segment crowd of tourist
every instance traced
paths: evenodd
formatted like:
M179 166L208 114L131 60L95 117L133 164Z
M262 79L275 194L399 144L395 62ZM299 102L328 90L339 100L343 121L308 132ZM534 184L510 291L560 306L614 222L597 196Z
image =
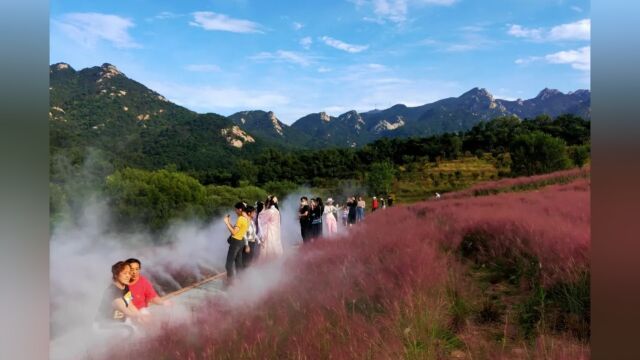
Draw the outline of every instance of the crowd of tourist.
M277 197L271 195L264 201L256 201L255 206L242 202L235 203L234 210L236 216L234 224L230 214L225 215L223 220L229 235L227 239L228 247L225 265L226 275L224 283L225 287L232 285L240 273L257 262L270 261L282 255L284 250L281 238L281 217ZM112 279L103 294L94 323L94 328L98 330L119 332L134 333L139 325L149 322L150 314L147 308L151 304L164 306L171 305L171 300L165 300L157 294L149 280L140 273L142 265L139 259L131 258L116 263L111 267ZM355 195L347 198L341 207L330 197L323 201L321 197L309 198L305 196L301 197L297 215L299 220L302 243L307 244L322 238L335 236L338 232L339 219L344 228L348 228L365 220L367 205L362 196ZM393 200L390 196L386 199L373 196L371 202L371 212L392 206Z

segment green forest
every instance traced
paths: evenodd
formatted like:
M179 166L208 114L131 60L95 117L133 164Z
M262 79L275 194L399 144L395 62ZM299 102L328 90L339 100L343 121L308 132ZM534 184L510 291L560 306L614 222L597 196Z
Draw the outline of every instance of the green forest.
M61 145L59 134L53 133L50 182L50 208L52 225L60 221L74 219L90 196L107 199L115 230L128 231L140 228L160 231L177 219L198 219L204 221L239 200L252 202L271 193L282 197L300 186L309 186L316 192L333 196L341 203L345 191L356 192L368 197L375 195L393 196L399 203L421 200L434 194L462 189L480 181L516 176L540 174L573 167L581 167L589 162L590 144L590 122L574 115L562 115L554 119L545 115L524 121L516 117L502 117L478 124L466 132L450 133L421 138L385 138L358 148L331 148L319 150L305 150L268 146L231 154L201 152L197 146L185 148L176 138L180 139L179 129L173 134L166 134L167 143L158 143L153 157L146 157L139 153L129 153L124 156L113 156L118 151L110 152L108 144L72 148ZM204 138L210 129L200 132ZM190 140L184 144L195 144Z

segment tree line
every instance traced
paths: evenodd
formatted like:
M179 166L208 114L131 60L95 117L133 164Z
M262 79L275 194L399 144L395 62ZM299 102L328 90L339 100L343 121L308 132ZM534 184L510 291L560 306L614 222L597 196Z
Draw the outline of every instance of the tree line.
M296 151L270 147L259 153L249 153L242 158L224 166L203 168L178 166L172 163L141 169L137 163L115 162L99 150L90 151L83 163L52 155L52 174L50 184L50 203L52 222L58 221L65 215L80 211L87 196L97 193L107 198L116 228L131 229L139 226L153 230L162 230L175 219L196 219L207 220L221 208L230 206L238 200L252 201L265 198L270 192L281 196L301 185L327 188L345 181L354 181L375 194L387 194L397 168L417 163L435 162L473 156L480 158L490 156L511 171L501 176L533 175L583 165L588 161L590 148L590 122L574 115L564 115L553 119L547 116L540 116L530 120L522 120L516 117L503 117L477 124L467 132L451 133L421 138L384 138L359 148L338 148ZM170 154L166 158L176 158Z

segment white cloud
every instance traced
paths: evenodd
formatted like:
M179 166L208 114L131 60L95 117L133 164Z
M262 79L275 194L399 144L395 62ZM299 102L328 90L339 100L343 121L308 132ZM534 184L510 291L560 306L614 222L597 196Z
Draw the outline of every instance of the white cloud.
M542 59L541 57L530 57L526 58L520 58L515 60L515 64L522 65L526 65L532 62L538 61Z
M458 0L351 0L358 8L363 7L370 7L378 18L366 17L362 20L373 22L380 24L384 24L384 20L388 20L397 23L402 23L406 21L409 8L414 6L433 5L448 6L453 4Z
M185 69L189 71L198 72L220 72L221 68L217 65L213 64L191 64L186 66L185 65Z
M555 26L549 30L545 30L544 28L526 28L519 25L510 25L507 33L515 37L523 38L535 41L551 41L574 40L590 40L590 36L591 24L590 19L583 19L576 22Z
M331 71L331 69L326 67L321 67L316 70L320 73L326 73Z
M297 31L303 28L304 26L303 24L298 22L294 22L292 25L293 29Z
M549 34L549 40L589 40L590 36L591 24L590 19L584 19L573 23L565 24L553 27Z
M439 51L446 52L464 52L489 48L496 44L496 41L489 38L483 34L484 28L479 26L468 26L459 29L461 33L455 41L441 41L430 38L427 38L417 43L417 45L429 46L433 47Z
M269 60L282 61L291 63L303 66L307 66L314 62L312 58L303 54L291 51L279 50L275 52L262 52L250 57L250 59L257 60Z
M508 34L520 38L526 38L534 40L541 40L543 35L543 29L539 28L535 29L530 29L524 28L519 25L512 25L509 27Z
M365 50L369 48L369 45L357 45L349 44L344 42L324 35L321 39L324 43L332 47L351 53L357 53Z
M557 64L567 64L571 65L575 69L585 71L590 71L590 46L586 46L576 50L561 51L556 53L550 54L545 56L545 60L550 63Z
M63 33L74 41L86 47L93 48L100 41L106 41L118 48L133 48L142 47L131 36L128 31L136 25L129 19L115 15L96 13L69 13L56 20L52 21Z
M168 11L163 11L152 18L149 20L161 20L172 19L184 16L185 15L180 14L176 14Z
M577 12L582 13L583 11L583 9L577 6L571 6L571 9Z
M373 0L374 13L379 16L387 19L394 22L402 22L406 20L408 4L408 0Z
M552 64L566 64L571 65L571 67L577 70L586 71L586 72L590 71L590 46L588 46L573 50L562 51L542 56L533 56L526 58L520 58L514 61L517 65L526 65L535 62L543 61Z
M306 49L309 49L313 42L312 38L307 36L307 37L302 38L299 43L300 43L301 46Z
M193 26L200 27L206 30L223 31L238 33L263 33L261 25L257 23L248 20L231 18L226 15L212 12L195 12L192 14L194 18L189 24Z

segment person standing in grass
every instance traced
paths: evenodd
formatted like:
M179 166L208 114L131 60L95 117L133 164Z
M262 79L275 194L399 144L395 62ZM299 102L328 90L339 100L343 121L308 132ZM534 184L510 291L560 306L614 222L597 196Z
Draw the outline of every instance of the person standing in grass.
M309 210L310 215L309 219L310 223L310 240L313 241L319 236L318 225L321 225L321 220L320 218L322 214L319 211L318 205L316 199L311 198Z
M326 223L327 227L328 236L330 237L337 233L337 216L338 208L333 205L333 198L327 198L326 205L324 209L324 222Z
M357 208L357 204L355 196L352 196L347 203L349 208L348 219L349 226L351 226L355 224L357 215L356 216Z
M345 227L349 226L348 225L348 216L349 212L348 199L342 206L342 225Z
M278 201L277 197L270 195L265 202L265 209L260 213L258 221L261 230L260 239L263 245L260 251L260 259L270 259L281 256L283 253L283 246L281 240L280 217L280 213L278 209Z
M224 221L230 234L228 239L229 247L227 255L225 267L227 272L227 279L226 284L230 285L238 270L242 269L242 252L245 248L244 238L249 226L249 221L246 215L244 203L240 202L235 204L234 209L237 216L236 224L232 226L229 213L225 216ZM248 245L245 249L250 249Z
M357 222L360 222L364 220L365 214L365 208L366 204L362 196L360 196L358 197L357 208Z
M252 206L247 206L246 210L245 212L249 221L249 226L244 238L245 242L245 253L242 255L243 259L242 259L244 268L249 267L253 260L255 258L259 257L260 239L256 232L256 228L254 222L255 208ZM247 244L249 247L248 252L246 249Z
M298 213L303 244L308 242L310 238L310 208L308 202L308 198L304 195L300 200L300 205Z
M316 200L317 208L317 217L315 218L319 219L319 224L316 224L316 233L317 231L316 237L319 238L323 237L323 219L324 209L325 207L321 198L322 197L318 197L314 200Z

